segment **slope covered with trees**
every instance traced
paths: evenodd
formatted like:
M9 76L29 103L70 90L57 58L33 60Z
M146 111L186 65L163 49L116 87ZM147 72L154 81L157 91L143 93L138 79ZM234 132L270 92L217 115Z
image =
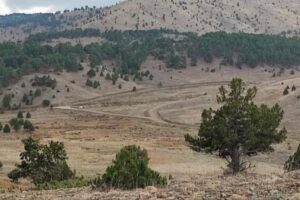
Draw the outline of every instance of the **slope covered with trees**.
M167 67L174 68L184 68L189 64L196 65L198 60L203 60L207 62L212 62L214 58L224 58L220 64L227 65L234 65L239 67L246 66L254 67L258 65L279 65L285 67L290 67L300 64L300 39L296 37L288 38L283 36L265 35L258 35L242 33L227 33L221 32L211 33L200 36L190 33L179 33L175 31L165 30L137 31L114 31L102 32L95 30L79 30L69 31L50 34L42 33L31 37L24 43L4 43L0 44L0 76L2 85L5 86L10 82L17 79L23 75L35 72L64 69L68 71L75 71L81 69L81 62L87 62L93 68L101 64L105 60L109 60L116 61L118 68L117 72L120 74L134 74L138 72L142 63L145 61L148 56L152 56L156 59L161 60L166 63ZM80 44L72 45L69 43L62 43L52 46L42 44L47 40L61 37L72 38L84 37L87 36L92 36L104 38L104 42L100 43L94 43L84 46Z

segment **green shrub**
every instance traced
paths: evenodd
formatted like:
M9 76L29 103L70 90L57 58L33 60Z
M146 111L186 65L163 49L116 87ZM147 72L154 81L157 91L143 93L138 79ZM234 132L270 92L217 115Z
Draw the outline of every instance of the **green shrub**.
M6 124L3 129L3 132L6 133L10 133L11 131L10 126L7 124Z
M11 105L11 95L6 94L3 98L2 100L2 104L3 108L5 108L10 109Z
M58 189L75 188L85 187L89 186L90 182L91 181L84 179L83 177L81 178L76 178L67 180L59 181L52 181L48 183L45 183L37 185L35 189L40 190L54 190Z
M23 119L23 112L21 111L19 111L17 115L18 120L19 119Z
M23 120L21 120L17 118L12 118L9 122L10 125L15 131L19 131L20 130L22 125L23 125Z
M26 117L27 119L31 118L31 113L29 112L27 112Z
M42 103L44 107L47 107L51 105L49 104L51 104L49 100L43 100L43 103Z
M37 97L41 96L42 92L40 89L36 89L34 95L36 97Z
M283 94L284 95L288 95L289 93L289 87L288 86L284 89Z
M47 76L43 76L41 77L35 76L33 80L32 85L34 87L38 86L40 87L45 86L53 89L56 88L57 84L57 83L56 79L52 79L49 75Z
M96 71L95 73L94 69L90 69L87 73L87 75L91 78L96 76Z
M31 132L35 130L35 129L33 125L29 120L25 120L23 125L24 129L25 130Z
M286 162L284 166L284 169L289 172L292 171L300 169L300 143L297 150L294 154L295 155L290 156L288 160Z
M66 161L67 159L67 155L63 143L50 141L47 145L42 145L37 141L30 137L21 141L23 142L25 151L20 154L21 164L17 164L15 169L10 172L7 176L13 181L17 181L21 178L27 178L31 179L34 184L37 185L54 181L61 181L71 179L75 177L75 172L71 171Z
M147 151L145 149L143 150L139 147L133 145L131 146L127 146L121 149L121 150L116 156L115 160L113 161L113 165L107 168L105 174L101 177L96 178L92 183L93 187L117 188L122 189L126 189L143 188L147 186L153 185L160 186L165 186L167 183L167 178L160 176L158 172L154 171L148 167L149 160Z

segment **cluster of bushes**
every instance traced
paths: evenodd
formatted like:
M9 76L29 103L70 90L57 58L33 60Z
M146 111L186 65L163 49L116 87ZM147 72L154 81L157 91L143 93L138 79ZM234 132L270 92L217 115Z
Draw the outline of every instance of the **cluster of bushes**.
M42 94L42 90L39 88L37 88L34 92L31 90L30 89L29 94L24 93L23 97L22 98L22 103L24 103L26 105L32 105L35 98L40 97Z
M283 92L283 95L288 95L289 93L290 88L292 92L296 91L296 87L294 84L291 89L289 86L286 86L286 87Z
M87 79L86 84L86 86L92 87L96 89L100 87L100 82L96 80L93 81L89 79Z
M127 189L143 188L150 185L163 186L167 185L167 178L160 176L158 172L154 171L148 167L149 160L147 151L135 146L126 146L117 154L112 166L108 167L102 176L90 181L81 177L76 177L75 172L71 170L67 163L67 154L63 143L50 141L47 145L42 145L36 140L30 137L21 141L23 142L25 151L20 154L21 163L16 165L16 168L9 173L8 176L12 181L16 182L21 178L28 178L36 185L36 189L41 190L81 187L91 185L95 188L99 188L99 187L108 189L112 188Z
M4 125L4 128L0 122L0 130L4 129L3 130L4 133L9 133L11 132L11 128L15 130L17 132L21 130L23 128L25 131L32 132L36 129L35 128L31 121L29 120L31 117L30 111L26 113L26 118L25 120L23 115L24 115L22 111L19 111L19 112L16 118L12 118L9 122L9 123Z
M57 84L57 83L56 79L52 79L49 75L47 76L41 76L43 77L35 76L32 80L32 85L33 87L37 86L42 87L42 86L49 87L53 89L56 88Z

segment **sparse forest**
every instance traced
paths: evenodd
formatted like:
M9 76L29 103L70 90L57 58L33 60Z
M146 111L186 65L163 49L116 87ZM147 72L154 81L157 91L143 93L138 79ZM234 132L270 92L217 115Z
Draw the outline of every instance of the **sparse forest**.
M201 36L197 36L191 33L179 33L175 31L165 30L139 31L114 31L100 32L96 30L78 30L56 33L43 33L32 36L23 44L9 43L4 43L0 44L0 71L1 83L5 86L13 80L17 79L23 75L35 72L64 69L68 71L77 71L81 66L81 62L88 61L93 68L101 64L103 60L113 60L117 61L120 74L134 74L139 71L141 65L145 60L150 55L166 63L169 68L186 68L188 58L195 64L199 60L203 60L206 62L212 62L214 58L223 58L222 65L233 65L239 67L246 66L255 67L258 65L270 65L274 66L279 65L287 67L298 65L300 62L300 40L297 38L287 38L282 36L262 35L258 35L242 33L234 33L230 34L222 32L211 33ZM84 46L80 44L73 46L69 43L62 43L53 47L49 45L41 45L44 41L58 37L73 38L82 37L85 36L98 36L107 40L101 44L95 43Z

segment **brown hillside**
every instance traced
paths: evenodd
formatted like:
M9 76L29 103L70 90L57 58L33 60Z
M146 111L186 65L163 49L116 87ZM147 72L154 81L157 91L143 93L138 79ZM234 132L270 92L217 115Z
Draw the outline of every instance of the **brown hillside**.
M105 16L100 20L95 20L83 26L85 28L92 28L97 27L101 29L119 29L123 30L138 29L143 30L163 28L171 29L175 29L179 31L190 31L202 34L209 32L216 31L236 32L240 31L252 33L280 33L284 31L299 31L300 15L300 3L296 0L268 0L264 1L256 0L249 1L243 0L189 0L185 1L179 0L128 0L105 11Z
M300 4L298 0L267 0L263 1L257 0L248 1L244 0L228 0L224 1L218 0L189 0L185 1L179 0L128 0L111 7L101 9L97 8L77 9L61 13L56 13L56 18L62 23L54 29L58 31L80 28L96 28L102 30L109 30L113 29L122 30L144 30L164 28L187 32L188 31L200 34L217 31L236 32L259 33L276 34L285 32L291 35L297 35L300 31ZM46 27L33 26L29 23L15 27L5 28L0 28L0 41L22 41L31 34L50 30Z

